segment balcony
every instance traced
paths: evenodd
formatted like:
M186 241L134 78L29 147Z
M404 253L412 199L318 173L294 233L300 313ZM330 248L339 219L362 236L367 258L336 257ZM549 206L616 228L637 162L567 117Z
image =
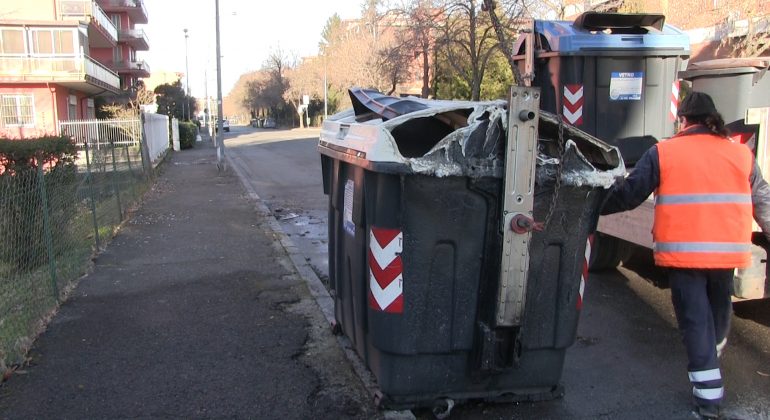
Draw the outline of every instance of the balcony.
M138 51L145 51L149 50L149 42L146 34L143 29L123 29L119 31L118 41L126 43Z
M62 19L69 20L88 21L88 36L92 47L105 48L110 48L115 46L118 41L118 30L96 2L89 0L63 0L58 3Z
M110 67L117 73L122 74L129 74L135 77L141 78L150 77L150 68L148 64L143 60L124 60L126 61L115 62L114 61Z
M115 13L127 13L133 23L140 24L144 24L148 23L148 15L143 0L98 0L99 3L106 12Z
M91 94L116 93L120 91L120 81L118 75L90 57L82 55L76 56L0 56L0 83L54 83Z

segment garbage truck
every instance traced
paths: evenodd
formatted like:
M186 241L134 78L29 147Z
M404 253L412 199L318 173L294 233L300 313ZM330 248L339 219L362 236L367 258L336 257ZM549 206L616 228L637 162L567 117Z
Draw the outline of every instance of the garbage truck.
M715 99L717 107L723 113L736 141L741 141L753 148L764 174L769 169L767 159L768 136L767 111L770 79L767 59L731 59L689 64L690 45L688 35L665 22L665 16L660 14L627 14L586 12L572 21L533 20L514 45L514 57L527 84L541 88L543 109L559 114L565 122L618 147L629 170L649 147L673 135L681 88L692 84L692 89L709 93ZM600 218L590 257L591 270L613 269L636 254L651 251L654 202L651 198L635 210ZM735 296L739 299L756 299L770 296L770 284L767 280L764 247L754 245L752 267L736 271Z
M679 73L680 78L691 85L691 90L708 93L714 100L717 108L723 116L733 141L744 143L753 151L760 168L766 179L770 166L770 100L767 93L770 89L770 76L766 75L770 66L770 58L737 58L711 60L690 64L686 70ZM651 198L633 211L601 217L598 224L599 238L595 248L595 269L614 267L628 259L641 248L649 253L652 247L652 230L654 203ZM770 297L770 281L767 274L767 244L758 226L754 224L754 245L752 249L752 263L750 267L735 270L734 296L735 300L761 299Z
M368 89L350 88L352 108L324 120L319 140L324 193L328 195L329 290L334 299L335 331L345 336L377 381L377 405L386 408L430 407L445 416L455 403L471 399L495 401L534 401L560 397L564 391L560 383L566 349L575 342L590 249L590 233L595 229L599 207L609 185L626 171L618 149L560 121L555 115L540 110L539 88L514 87L508 101L473 102L391 97Z

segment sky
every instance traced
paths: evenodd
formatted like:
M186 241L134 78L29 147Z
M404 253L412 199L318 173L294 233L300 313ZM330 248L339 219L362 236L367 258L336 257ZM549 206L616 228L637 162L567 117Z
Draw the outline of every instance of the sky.
M260 69L270 52L280 47L287 54L301 57L317 54L321 33L329 17L336 13L343 19L360 17L362 0L220 0L220 35L223 97L227 95L241 74ZM216 96L216 61L215 0L145 0L148 16L148 24L137 26L144 29L149 39L150 51L138 53L139 57L146 60L152 72L161 71L185 72L186 49L188 63L191 94L197 97L204 97L207 84L209 96ZM188 29L187 48L185 44L184 28Z

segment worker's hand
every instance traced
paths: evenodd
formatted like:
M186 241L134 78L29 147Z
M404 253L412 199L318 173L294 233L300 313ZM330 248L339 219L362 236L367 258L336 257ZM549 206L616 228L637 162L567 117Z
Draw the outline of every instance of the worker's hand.
M762 232L752 232L752 243L755 245L760 246L766 249L770 249L770 233Z

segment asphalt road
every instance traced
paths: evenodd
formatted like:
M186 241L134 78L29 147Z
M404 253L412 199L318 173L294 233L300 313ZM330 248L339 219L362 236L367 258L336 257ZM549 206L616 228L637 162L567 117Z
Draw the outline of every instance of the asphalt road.
M692 419L697 417L690 409L690 387L686 372L686 357L678 333L668 290L658 288L651 283L659 274L640 266L590 275L576 343L568 350L563 371L564 397L553 401L521 404L467 404L453 409L452 418L475 419L505 418L572 419ZM319 154L316 149L319 130L268 130L234 126L226 139L227 153L242 170L251 185L322 280L327 281L327 197L323 194ZM728 349L721 363L726 385L726 410L731 418L770 419L770 301L735 303L735 314ZM418 417L429 417L426 412L416 411Z

